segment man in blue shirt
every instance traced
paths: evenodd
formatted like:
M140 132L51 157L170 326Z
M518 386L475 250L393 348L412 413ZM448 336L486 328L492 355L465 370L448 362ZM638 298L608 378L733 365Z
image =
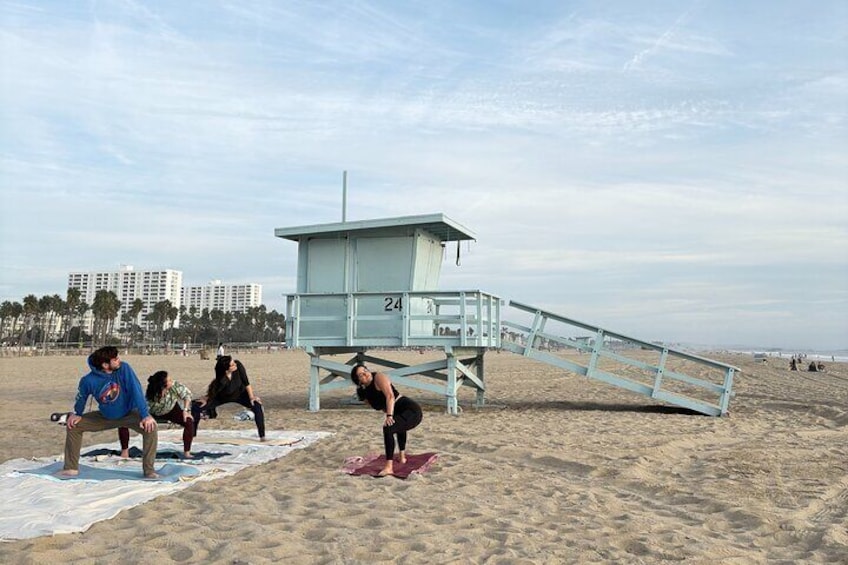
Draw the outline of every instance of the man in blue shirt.
M154 468L158 439L156 422L149 412L140 382L130 365L121 361L116 347L106 346L97 350L88 357L88 364L91 371L80 379L73 412L68 414L63 470L57 474L62 477L73 477L79 474L79 462L84 432L92 432L124 427L136 430L143 438L143 470L145 478L154 479L159 477ZM98 404L98 410L83 413L89 396L93 396Z

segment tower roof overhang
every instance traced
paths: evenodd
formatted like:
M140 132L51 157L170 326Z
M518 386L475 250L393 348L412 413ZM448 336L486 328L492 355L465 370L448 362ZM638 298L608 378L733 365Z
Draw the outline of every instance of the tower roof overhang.
M401 231L405 229L421 229L432 234L443 242L450 241L477 240L476 234L464 226L442 214L434 214L375 219L300 226L284 228L275 228L274 236L295 241L299 241L304 238L318 237L323 238L335 238L353 235L377 235L382 232L389 233Z

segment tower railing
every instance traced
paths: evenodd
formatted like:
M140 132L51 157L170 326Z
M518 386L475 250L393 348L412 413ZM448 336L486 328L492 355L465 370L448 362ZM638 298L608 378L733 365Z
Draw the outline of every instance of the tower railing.
M324 293L301 293L289 295L287 301L287 342L289 347L442 347L447 346L500 348L501 330L501 298L479 290L458 291L412 291L390 292Z

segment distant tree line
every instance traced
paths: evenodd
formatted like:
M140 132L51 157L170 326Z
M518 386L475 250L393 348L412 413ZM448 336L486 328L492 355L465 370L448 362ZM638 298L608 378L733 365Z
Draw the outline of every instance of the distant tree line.
M268 311L264 305L249 309L245 312L224 312L218 309L176 308L168 299L151 305L147 315L141 320L146 304L140 299L135 299L121 316L122 327L115 329L122 304L113 291L98 290L91 305L83 301L79 289L69 288L64 299L58 294L37 297L31 294L24 297L22 302L3 301L0 305L0 341L5 346L40 347L45 351L50 347L83 343L95 345L103 344L184 343L212 345L222 342L268 342L285 340L285 316L274 310ZM83 326L83 319L90 310L93 321L90 335ZM147 330L142 326L142 322L147 322ZM174 327L179 318L179 327Z

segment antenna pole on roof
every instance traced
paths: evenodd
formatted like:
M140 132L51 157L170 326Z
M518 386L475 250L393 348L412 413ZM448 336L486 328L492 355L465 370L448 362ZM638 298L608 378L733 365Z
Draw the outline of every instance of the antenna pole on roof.
M347 173L346 169L343 173L343 192L342 215L342 223L346 222L347 193Z

